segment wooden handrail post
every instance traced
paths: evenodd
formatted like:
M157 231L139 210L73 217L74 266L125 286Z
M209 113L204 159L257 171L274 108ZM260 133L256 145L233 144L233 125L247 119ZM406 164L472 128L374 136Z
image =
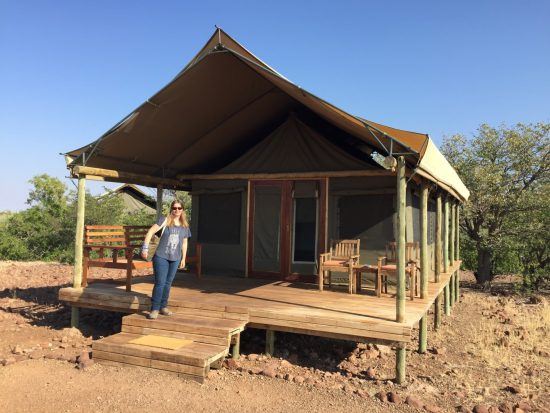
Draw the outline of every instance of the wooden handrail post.
M421 188L420 207L421 211L420 228L421 233L420 234L421 239L420 248L420 269L421 273L420 282L420 295L422 299L426 299L428 296L428 275L429 271L428 254L428 202L428 187L424 182Z
M85 191L86 175L78 175L77 209L76 231L75 238L75 259L73 279L73 288L82 288L83 252L84 223L85 213ZM78 328L79 320L79 308L73 306L71 313L71 326Z
M426 353L427 347L427 313L423 315L424 316L420 319L419 328L419 346L418 351L421 355L422 354Z
M449 256L450 264L454 269L455 257L455 205L454 201L450 203L450 223ZM456 284L455 277L457 272L453 270L451 275L450 282L450 307L454 306L455 299L456 295L455 288Z
M407 187L405 172L406 166L404 156L399 156L397 163L397 198L396 202L397 206L397 259L396 263L397 271L397 283L396 306L396 321L400 323L404 321L405 315L405 272L406 268L405 255L405 251L406 241L405 237L406 225L406 185Z
M449 195L446 195L444 202L444 227L443 250L443 263L444 273L448 274L449 270ZM445 315L450 315L450 284L451 280L448 280L445 285L444 290L444 309Z

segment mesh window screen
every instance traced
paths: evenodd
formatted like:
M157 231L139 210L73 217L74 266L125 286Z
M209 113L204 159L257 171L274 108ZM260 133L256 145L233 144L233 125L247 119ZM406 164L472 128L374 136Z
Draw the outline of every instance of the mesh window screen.
M241 220L241 199L242 193L217 194L204 194L199 196L198 233L198 241L206 244L210 243L215 244L240 244Z

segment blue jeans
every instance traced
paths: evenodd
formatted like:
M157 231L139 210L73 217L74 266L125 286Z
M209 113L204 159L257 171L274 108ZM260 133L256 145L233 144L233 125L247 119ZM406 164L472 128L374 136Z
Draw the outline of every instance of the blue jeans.
M168 298L170 293L170 288L178 268L180 261L171 261L155 255L153 258L153 265L155 282L152 294L152 311L167 307Z

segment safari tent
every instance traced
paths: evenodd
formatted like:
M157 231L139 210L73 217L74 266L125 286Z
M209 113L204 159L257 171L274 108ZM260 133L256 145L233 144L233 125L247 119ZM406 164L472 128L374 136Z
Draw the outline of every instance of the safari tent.
M425 338L426 312L435 303L439 317L440 295L445 294L445 305L453 303L458 294L459 243L457 226L460 204L468 199L469 191L427 134L398 129L352 115L299 87L250 52L221 29L217 29L201 50L166 86L145 101L103 135L86 146L67 152L66 159L71 175L79 180L79 191L83 194L86 178L189 191L192 196L192 244L201 243L204 277L200 288L211 288L222 277L226 286L243 286L247 279L260 279L281 282L319 282L319 256L328 250L331 240L360 239L360 265L374 265L389 243L396 241L396 292L385 297L349 297L342 293L335 293L331 317L346 313L345 308L363 308L360 333L338 332L338 327L317 329L296 324L296 308L289 322L269 323L266 317L254 321L254 304L249 308L250 324L268 331L289 331L343 338L351 337L401 343L410 340L410 330L419 321ZM419 244L420 291L418 300L405 306L405 244L415 242ZM388 323L406 323L403 337L374 335L370 317L387 319ZM77 226L74 290L80 288L80 273L84 206L82 201ZM333 292L326 291L315 296L316 308L322 309ZM67 292L65 299L78 309L81 295L72 299ZM404 346L399 346L398 355L404 363ZM233 289L228 302L237 296ZM404 368L397 373L402 378Z

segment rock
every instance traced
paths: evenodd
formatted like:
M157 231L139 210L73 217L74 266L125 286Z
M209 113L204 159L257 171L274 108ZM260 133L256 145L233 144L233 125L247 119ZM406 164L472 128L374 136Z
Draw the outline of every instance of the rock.
M495 406L490 406L489 409L489 413L500 413L499 409Z
M479 405L475 405L473 409L473 413L489 413L489 409L488 406L481 404L477 404Z
M375 396L377 398L382 402L387 402L388 400L387 394L385 392L379 391L381 392L376 393Z
M43 358L43 353L38 351L32 352L34 353L29 354L29 358L34 360Z
M374 349L369 349L371 350L368 350L364 353L363 354L369 359L374 359L379 357L380 353L379 351Z
M225 360L225 364L228 369L231 370L237 370L240 366L236 359L229 358Z
M511 403L503 402L498 407L501 413L514 413L514 409L512 404Z
M13 357L7 357L7 358L0 360L0 364L3 366L7 366L16 363L16 359Z
M343 389L345 393L351 394L355 393L355 389L352 385L348 384L345 384Z
M425 410L430 413L439 413L443 410L441 408L436 405L430 404L426 404L424 407Z
M24 354L22 353L24 352L20 345L16 345L16 346L12 348L12 353L18 355Z
M292 365L291 363L286 360L282 360L280 363L281 367L286 368L291 367Z
M379 351L379 355L381 358L388 355L392 353L392 351L390 346L382 345L375 345L376 349Z
M515 409L514 413L524 413L524 410L523 410L519 408L515 408Z
M247 357L249 361L254 361L258 360L259 356L258 354L249 354Z
M520 400L516 405L515 407L520 409L524 411L524 412L528 412L533 410L530 404L525 400Z
M472 413L472 410L469 408L465 406L462 405L457 408L457 412L464 413Z
M284 379L291 382L293 381L294 377L292 374L288 374L288 373L284 375Z
M302 384L305 380L304 377L300 376L296 376L295 378L294 376L294 382L298 384Z
M389 392L387 396L388 396L388 401L392 403L398 404L402 402L402 400L400 396L395 392L391 391L393 392Z
M371 380L377 379L376 378L376 373L374 368L373 367L369 367L365 373L366 377Z
M270 378L275 378L276 374L276 372L274 368L272 367L267 367L260 373L263 375Z
M88 358L88 359L81 360L77 365L78 368L82 370L84 370L90 367L94 364L94 361Z
M414 408L418 409L422 409L424 407L424 403L419 399L414 396L410 395L409 394L406 398L405 403L409 405Z
M447 351L445 347L439 347L441 348L434 347L433 352L434 354L441 355L445 355Z
M263 369L259 367L254 367L249 370L250 375L251 374L253 374L257 375L262 373Z
M520 394L522 393L522 389L520 386L514 385L511 385L507 386L503 389L511 393L516 394Z

